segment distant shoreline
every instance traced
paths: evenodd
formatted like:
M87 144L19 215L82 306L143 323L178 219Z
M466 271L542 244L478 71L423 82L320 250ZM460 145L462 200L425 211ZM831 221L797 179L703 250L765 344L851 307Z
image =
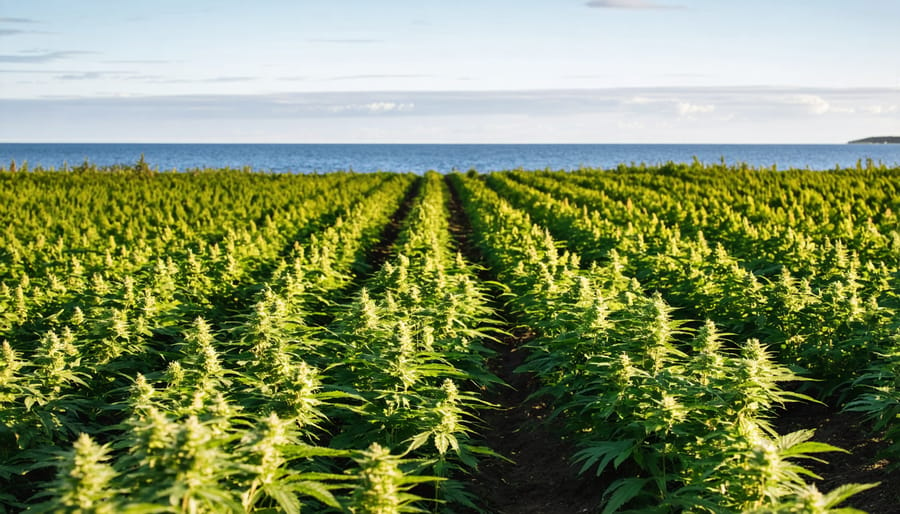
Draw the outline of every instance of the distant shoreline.
M900 136L879 136L877 137L869 137L867 138L849 141L848 144L900 144Z
M38 144L0 144L0 163L5 164L13 160L20 166L27 161L30 168L42 167L78 166L86 160L97 165L133 164L144 154L146 162L162 170L227 167L241 169L248 166L261 171L310 173L343 170L371 171L380 170L422 172L432 169L444 172L473 169L486 172L513 169L545 169L616 168L620 165L632 163L662 164L667 162L686 163L740 163L751 167L830 170L839 167L853 168L869 159L900 168L900 144L849 145L845 144L784 144L780 145L732 144L609 144L585 145L547 144L543 145L489 144L450 145L446 144L393 145L387 144Z

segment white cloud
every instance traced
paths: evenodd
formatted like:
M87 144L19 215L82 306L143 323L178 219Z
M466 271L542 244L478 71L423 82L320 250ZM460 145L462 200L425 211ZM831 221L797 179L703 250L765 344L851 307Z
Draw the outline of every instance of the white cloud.
M358 38L312 38L305 41L312 43L325 43L348 44L367 44L378 43L382 41L378 39Z
M638 130L642 130L646 128L645 124L637 121L631 120L624 120L617 123L618 128L631 131Z
M709 104L697 104L686 102L678 102L677 107L677 112L682 116L686 116L694 114L709 113L715 111L715 105Z
M898 105L869 105L859 108L864 112L877 115L897 113L900 108Z
M0 55L0 63L43 63L61 60L69 58L69 57L95 53L84 51L52 51L50 52L45 52L14 55Z
M372 113L403 112L412 110L416 107L414 103L380 102L372 102L364 104L349 104L333 106L328 109L332 112L338 113L347 112L365 112Z
M373 112L405 111L413 109L415 105L412 103L379 102L378 102L375 102L364 105L364 109Z
M224 127L252 126L257 133L252 140L330 142L480 142L592 142L842 142L867 134L896 133L899 108L896 90L891 88L674 87L668 88L630 88L486 91L369 91L300 93L290 92L262 95L208 95L0 99L0 111L24 124L0 126L0 141L69 140L87 126L92 130L79 137L121 142L124 134L133 139L167 141L213 139L236 141L240 137L229 135ZM184 128L177 134L169 132L173 124ZM331 132L318 132L322 126L331 127Z
M587 7L600 8L629 9L641 10L650 9L679 9L684 7L677 5L661 4L644 0L592 0L586 3Z
M791 95L785 99L785 103L796 105L801 105L806 107L809 113L820 115L827 113L831 108L831 104L823 98L821 96L808 94L801 94L799 95Z
M14 17L0 17L0 23L36 23L36 20L28 18Z
M674 96L656 97L637 95L626 99L621 102L626 106L631 107L637 110L647 111L649 109L655 112L660 111L659 107L653 108L654 105L658 106L661 105L665 109L673 109L682 117L686 117L697 114L701 114L714 112L716 108L713 104L695 102Z
M803 106L809 114L819 115L823 115L827 113L836 114L852 114L858 111L854 105L848 105L846 101L841 102L844 99L838 98L838 102L826 100L823 96L815 94L799 94L797 95L789 95L784 99L784 103L795 105Z

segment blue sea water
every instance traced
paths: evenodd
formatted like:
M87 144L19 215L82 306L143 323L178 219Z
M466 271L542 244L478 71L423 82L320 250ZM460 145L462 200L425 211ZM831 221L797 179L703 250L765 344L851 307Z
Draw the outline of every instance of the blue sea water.
M513 169L576 169L580 167L611 168L621 164L643 163L690 162L695 158L706 163L744 163L757 167L828 169L856 166L857 161L870 159L892 166L900 166L900 145L776 145L666 144L314 144L158 144L0 143L0 164L7 165L14 159L20 167L26 160L29 167L60 168L65 163L72 167L87 161L98 165L133 164L143 155L152 168L182 171L199 168L249 168L260 171L308 173L347 170L366 172L381 170L407 172L467 170L490 171Z

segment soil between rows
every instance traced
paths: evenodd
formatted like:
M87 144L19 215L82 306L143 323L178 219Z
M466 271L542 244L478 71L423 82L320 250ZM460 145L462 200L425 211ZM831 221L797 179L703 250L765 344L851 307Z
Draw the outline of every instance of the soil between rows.
M827 492L847 483L871 483L880 482L879 486L857 494L843 503L840 507L852 507L873 514L900 514L900 469L888 472L888 461L880 457L879 453L887 447L888 443L872 434L870 425L862 420L858 413L839 412L827 405L808 403L793 404L776 420L775 425L781 435L803 429L816 429L814 441L833 445L851 453L831 453L819 454L826 463L807 461L802 464L823 479L813 482L820 491Z
M478 472L471 480L471 490L484 500L484 505L492 512L503 514L557 514L598 512L602 494L607 484L590 474L580 475L568 459L577 449L563 438L554 425L546 420L553 408L538 400L528 400L529 395L539 386L532 376L515 372L527 353L520 347L535 335L525 330L517 330L515 334L496 345L504 347L490 365L493 372L505 380L510 386L486 398L500 406L499 410L489 411L483 417L486 427L482 434L493 450L506 457L511 461L495 459L484 462Z
M546 418L552 413L552 408L539 400L528 398L539 386L532 374L515 373L527 354L523 346L536 335L525 327L499 327L512 334L488 345L497 353L488 363L490 371L505 381L508 387L498 387L484 398L499 407L482 413L483 425L479 431L487 446L509 460L483 459L477 472L467 481L470 489L479 499L479 504L489 512L500 514L568 514L598 512L605 485L590 474L580 476L568 459L576 450ZM470 240L471 227L460 203L457 192L450 183L450 230L459 250L470 263L483 265L484 258ZM493 305L499 316L504 315L502 302L495 295ZM481 269L480 276L484 280L493 280L488 269Z
M553 409L538 399L529 399L539 386L534 376L514 372L526 356L527 350L521 347L536 335L525 327L509 330L512 334L492 346L498 355L488 363L491 370L511 387L501 388L485 398L500 408L483 413L484 428L480 431L487 445L510 460L486 459L469 482L471 491L479 497L484 508L499 514L557 514L599 511L602 494L612 477L606 476L580 475L568 459L577 450L547 418ZM824 454L825 464L812 461L801 463L823 479L814 482L821 492L828 492L844 484L881 482L880 486L860 493L843 503L841 507L852 507L874 514L900 514L900 470L887 471L888 462L878 455L888 444L872 434L870 427L856 414L838 412L825 405L801 403L792 405L774 421L779 433L783 434L802 429L816 429L815 441L831 444L851 453ZM470 240L471 227L459 201L458 194L450 184L451 231L459 249L470 263L483 264L484 258ZM484 269L480 278L487 280L495 279ZM495 307L502 316L503 306L499 303Z

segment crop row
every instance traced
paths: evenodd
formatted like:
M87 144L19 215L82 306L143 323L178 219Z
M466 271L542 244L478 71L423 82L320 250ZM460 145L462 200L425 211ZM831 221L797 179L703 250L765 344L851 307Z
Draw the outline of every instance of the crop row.
M88 165L64 172L0 173L0 313L0 512L393 512L473 508L486 504L465 489L480 460L499 458L479 436L479 410L494 408L481 395L503 384L487 367L502 300L510 316L536 334L520 372L533 373L579 452L567 457L611 483L602 496L606 513L629 507L664 512L825 512L872 484L848 484L828 493L818 492L801 461L839 449L814 441L810 429L781 436L771 423L787 402L814 401L795 388L827 398L843 390L848 408L870 416L900 451L898 274L897 172L883 169L813 173L709 168L695 164L601 172L510 172L481 175L332 174L301 176L234 172L154 173L141 166L99 171ZM470 237L496 282L482 283L451 237L448 184L457 193L472 229Z
M185 221L171 248L137 262L132 248L154 245L139 238L126 250L105 256L90 272L86 288L73 281L40 296L61 266L69 265L72 242L61 236L57 258L25 262L12 291L25 298L25 308L16 313L15 293L3 313L11 315L3 346L0 416L3 425L2 500L7 507L44 511L144 512L299 511L300 503L373 512L380 502L406 504L415 498L401 490L413 483L442 481L439 496L466 499L456 482L445 481L457 465L473 466L476 453L489 453L466 441L468 405L481 405L468 391L473 380L492 381L476 364L479 333L469 330L472 314L485 314L475 303L480 295L463 262L447 257L446 211L434 208L444 200L440 180L428 179L406 224L404 249L408 254L370 280L381 298L373 299L365 289L354 302L341 302L413 181L411 176L311 177L326 184L282 205L291 208L311 201L319 210L298 227L289 222L254 238L234 245ZM235 197L278 191L252 190L264 179L210 175L206 177L150 177L146 180L205 181L244 181L234 191ZM146 177L52 175L49 180L118 180L126 184ZM455 359L445 346L440 354L430 348L436 335L444 346L455 334ZM341 182L352 182L346 202L328 189ZM54 214L77 224L78 209L69 205ZM313 221L332 212L331 223L316 230ZM391 314L377 318L357 316L375 309ZM115 210L95 207L82 212L92 216ZM257 258L237 258L257 245ZM320 326L310 321L335 318L331 327ZM32 201L48 210L61 203L37 201ZM166 189L138 185L163 196ZM25 251L41 255L41 248L25 247ZM428 442L434 449L430 454L420 449ZM303 234L289 242L283 234ZM427 468L438 475L420 478Z
M834 506L849 495L871 485L849 485L825 495L803 479L811 474L796 462L816 452L837 450L827 445L810 441L811 430L778 435L769 422L784 402L809 399L781 388L779 384L800 378L775 361L758 339L728 343L711 320L692 330L659 295L648 295L617 258L582 268L579 256L572 252L559 253L557 241L524 212L514 207L477 178L451 177L459 189L482 251L493 269L515 296L510 305L521 321L537 330L540 336L528 344L532 352L522 370L535 373L544 384L540 394L548 395L582 448L576 458L583 463L583 471L617 468L619 476L605 491L607 513L627 504L666 511L701 510L713 512L786 511L810 512Z
M823 400L848 403L848 409L868 414L881 429L894 424L898 407L895 382L898 341L900 226L892 211L897 209L897 170L779 173L759 171L732 174L696 167L670 165L667 169L645 172L513 173L491 175L488 183L567 241L569 247L587 256L588 262L619 262L648 289L661 291L667 300L691 317L707 318L744 337L756 337L776 350L780 361L803 371ZM900 442L892 429L893 457L900 457Z

